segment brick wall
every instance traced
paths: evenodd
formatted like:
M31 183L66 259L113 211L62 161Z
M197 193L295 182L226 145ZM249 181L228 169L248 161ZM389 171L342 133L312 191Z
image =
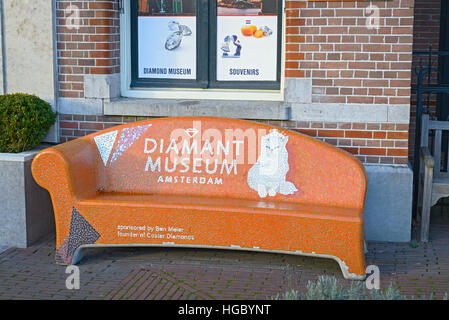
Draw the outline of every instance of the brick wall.
M365 163L378 164L407 164L408 160L407 156L408 152L407 146L408 128L408 124L376 123L322 122L294 121L262 121L264 122L296 131L316 138L348 151ZM132 122L149 119L148 117L122 116L99 116L69 115L65 114L60 116L61 136L63 142L78 138L88 134L122 124Z
M414 0L400 0L372 2L380 7L380 28L371 30L366 27L368 2L308 2L304 0L287 0L286 19L286 78L312 78L313 103L372 104L375 109L377 104L400 105L409 105L412 57ZM59 22L58 48L59 60L66 64L60 65L61 97L83 97L82 74L108 72L119 72L118 13L117 1L92 1L73 1L82 5L84 29L78 31L68 30ZM290 121L271 122L313 136L349 151L366 163L389 164L404 164L408 162L408 123L382 123ZM134 117L113 117L64 114L61 118L61 139L65 141L118 124L142 119ZM58 16L62 17L63 9L72 2L58 0ZM83 56L74 58L73 54Z
M287 1L287 13L286 77L313 77L313 102L332 103L410 104L410 86L413 34L413 0L373 1L379 8L380 25L379 29L367 29L367 8L370 2L323 2Z
M120 72L120 47L119 0L85 0L75 1L57 0L56 14L57 18L57 41L59 97L70 98L84 98L84 74L111 74ZM76 8L79 8L79 28L72 25L76 23Z

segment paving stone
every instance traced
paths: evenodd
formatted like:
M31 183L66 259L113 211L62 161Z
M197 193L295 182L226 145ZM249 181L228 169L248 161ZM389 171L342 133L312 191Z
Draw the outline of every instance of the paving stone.
M334 275L345 285L350 285L349 281L344 280L337 263L332 260L289 255L222 250L167 248L122 248L90 249L85 251L85 257L78 266L80 270L80 290L69 290L64 286L67 276L65 267L54 264L55 238L53 235L26 249L9 249L0 254L0 299L56 299L60 300L109 299L219 299L229 300L240 299L269 299L273 296L291 289L305 291L308 281L315 281L320 274ZM434 295L435 299L441 299L449 289L449 225L431 226L430 235L431 241L414 248L409 243L392 243L368 242L367 265L378 265L381 271L381 286L388 286L392 281L404 295L418 297Z

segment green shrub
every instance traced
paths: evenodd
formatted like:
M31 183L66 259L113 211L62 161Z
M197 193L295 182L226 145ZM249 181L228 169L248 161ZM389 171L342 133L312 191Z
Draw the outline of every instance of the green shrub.
M391 282L389 287L383 290L375 290L377 289L368 290L364 282L353 281L348 289L341 284L340 285L335 277L325 276L320 276L316 282L309 281L307 287L307 291L302 294L295 290L291 290L281 294L272 297L273 300L405 300L406 298L400 295L399 291L392 286Z
M0 95L0 152L11 153L18 153L32 149L41 143L50 128L55 122L57 114L53 112L49 104L36 96L22 93Z

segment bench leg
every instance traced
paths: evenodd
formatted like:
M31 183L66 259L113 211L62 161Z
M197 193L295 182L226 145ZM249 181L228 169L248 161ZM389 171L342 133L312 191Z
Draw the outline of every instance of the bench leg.
M420 177L418 183L418 190L417 194L416 211L419 214L421 212L423 203L423 181L422 177ZM420 219L419 215L417 218Z
M81 247L87 245L94 244L101 236L83 216L79 213L75 207L73 207L69 234L62 244L57 250L56 255L56 263L65 265L70 264L75 265L82 259L82 254Z
M366 267L364 257L363 250L360 252L354 253L357 257L356 261L352 260L352 264L351 264L340 257L332 255L322 254L314 254L316 253L309 254L298 251L297 250L296 254L304 256L316 257L330 259L334 260L338 263L342 273L345 279L352 280L357 280L362 281L366 279Z
M347 264L347 263L338 257L333 257L333 259L337 261L339 265L343 275L345 279L352 280L361 280L361 281L365 280L366 276L366 267L364 261L364 257L359 259L362 260L360 264L356 266ZM363 252L359 253L356 253L363 255ZM352 272L348 271L351 270Z
M322 258L331 259L337 262L345 279L352 280L360 280L362 281L366 279L366 270L365 255L364 255L366 247L364 241L362 240L361 244L356 246L350 251L345 252L344 255L341 255L337 252L316 254L318 253L305 253L301 251L296 251L296 254L305 256L316 257Z
M343 275L345 279L349 280L353 280L364 281L366 278L366 274L361 275L348 272L348 267L343 261L339 260L336 261L338 262Z
M423 192L423 200L421 214L421 242L428 242L429 238L430 213L432 202L432 195L433 169L426 166L424 175Z
M71 263L71 265L75 265L79 263L82 259L84 256L84 251L83 253L82 247L80 247L76 249L74 254L73 255Z

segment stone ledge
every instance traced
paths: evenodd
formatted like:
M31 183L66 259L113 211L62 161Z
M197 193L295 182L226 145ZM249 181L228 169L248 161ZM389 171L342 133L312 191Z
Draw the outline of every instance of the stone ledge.
M37 153L46 148L50 147L52 146L48 144L42 144L32 150L31 150L20 153L0 153L0 161L21 162L25 162L34 158Z
M120 98L104 103L104 115L141 116L168 117L191 116L207 116L233 118L268 120L288 120L289 112L289 105L283 102L269 101L260 101L206 100L174 100L129 98Z
M409 105L392 105L337 104L299 103L272 101L245 101L223 100L192 100L129 98L120 98L104 102L104 115L135 116L164 117L195 116L208 116L257 120L286 120L332 122L391 123L409 123Z
M327 122L349 122L372 123L403 123L408 124L410 120L409 116L410 110L410 105L396 105L374 104L352 104L330 103L311 103L307 104L301 103L292 103L292 120Z

